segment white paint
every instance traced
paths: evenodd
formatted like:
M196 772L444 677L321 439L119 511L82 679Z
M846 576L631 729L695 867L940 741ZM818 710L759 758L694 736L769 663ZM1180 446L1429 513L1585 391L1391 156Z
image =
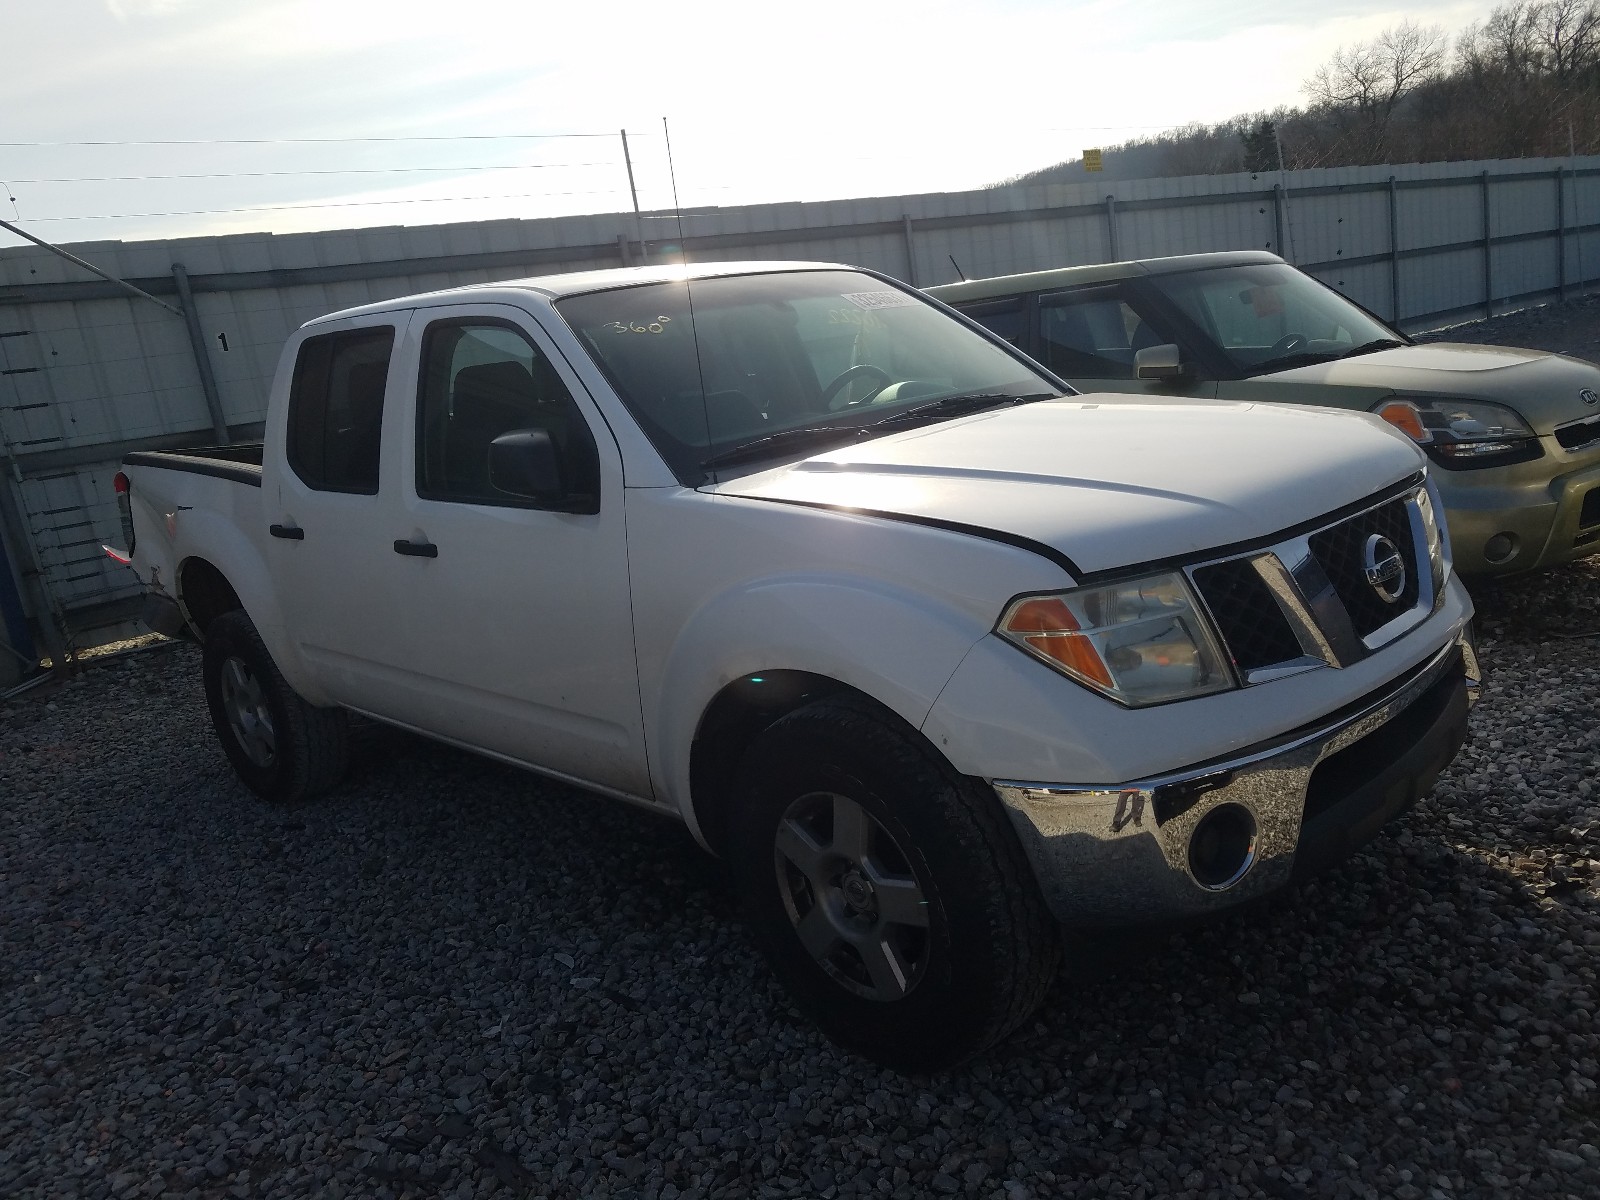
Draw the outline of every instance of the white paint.
M1312 408L1203 401L1145 401L1122 395L1095 395L1003 409L873 441L723 484L716 490L728 494L816 503L980 525L1039 541L1068 555L1086 572L1098 572L1268 535L1388 486L1423 467L1421 452L1374 417Z
M933 426L699 490L673 485L623 487L641 438L620 432L630 417L592 370L561 370L601 445L602 511L594 517L425 502L414 497L414 397L421 333L429 321L460 314L508 316L556 362L579 351L557 328L541 290L499 287L440 294L318 322L290 341L273 397L262 489L149 467L131 467L139 536L134 563L144 576L200 553L230 574L290 681L311 699L327 698L486 752L677 809L698 833L689 791L690 751L705 710L728 683L775 670L810 671L858 688L926 732L959 769L989 777L1114 781L1211 757L1324 715L1447 644L1470 614L1470 602L1454 582L1441 612L1350 670L1319 670L1244 691L1147 710L1125 710L990 636L994 621L1014 595L1071 587L1075 579L1048 556L977 534L905 522L896 516L935 517L1042 541L1097 571L1253 538L1352 502L1413 472L1418 453L1374 418L1301 409L1088 399L1041 403ZM378 496L309 495L284 467L285 400L295 347L308 335L390 319L405 330L391 363ZM261 542L272 520L305 528L304 542L272 540L272 577L263 579ZM153 513L179 496L202 506L165 539ZM435 541L440 557L417 561L393 553L391 541L416 535ZM656 479L660 464L643 463L639 477Z

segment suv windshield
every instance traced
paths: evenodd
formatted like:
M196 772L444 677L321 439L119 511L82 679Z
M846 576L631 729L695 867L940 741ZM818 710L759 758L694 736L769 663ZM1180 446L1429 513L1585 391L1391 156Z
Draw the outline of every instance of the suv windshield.
M908 420L943 420L992 402L1060 395L1061 389L1009 354L918 297L871 276L845 271L798 271L641 285L578 295L557 301L556 308L587 346L628 408L682 482L691 487L706 480L708 466L750 462L803 449L814 454L861 435L907 427L884 419L904 412ZM973 397L973 403L930 404L954 397Z
M1405 338L1334 291L1285 264L1262 264L1150 275L1147 282L1174 302L1212 341L1238 374L1245 376L1343 357L1355 351L1405 344Z

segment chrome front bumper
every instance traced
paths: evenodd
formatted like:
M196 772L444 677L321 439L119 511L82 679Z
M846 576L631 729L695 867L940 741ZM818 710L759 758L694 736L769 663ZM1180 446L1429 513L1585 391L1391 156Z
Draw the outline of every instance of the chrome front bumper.
M1467 710L1477 697L1478 666L1469 631L1424 663L1330 719L1221 760L1121 786L1052 784L996 780L993 785L1013 821L1047 902L1058 920L1074 926L1111 926L1187 918L1236 906L1343 859L1428 791L1465 739ZM1200 823L1219 809L1247 811L1254 830L1243 869L1226 882L1209 886L1195 877L1190 844Z

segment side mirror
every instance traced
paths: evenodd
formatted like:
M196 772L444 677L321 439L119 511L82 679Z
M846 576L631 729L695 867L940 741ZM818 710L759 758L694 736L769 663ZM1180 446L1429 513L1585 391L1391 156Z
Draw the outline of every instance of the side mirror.
M1138 350L1135 355L1135 379L1176 379L1186 374L1179 347L1174 344L1162 344Z
M497 437L490 444L488 453L489 481L496 490L522 498L548 502L563 498L566 492L558 452L547 430L540 429L513 430Z

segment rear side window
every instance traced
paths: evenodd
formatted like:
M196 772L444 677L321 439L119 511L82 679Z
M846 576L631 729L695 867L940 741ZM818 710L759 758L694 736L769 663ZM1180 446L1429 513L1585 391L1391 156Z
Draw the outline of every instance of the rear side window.
M958 305L962 312L1013 346L1025 350L1026 319L1023 301L1019 298L1009 298L1004 300Z
M301 346L292 381L288 415L287 454L290 468L312 489L367 494L378 493L380 440L386 377L394 340L394 327L386 326L328 334L308 339Z

